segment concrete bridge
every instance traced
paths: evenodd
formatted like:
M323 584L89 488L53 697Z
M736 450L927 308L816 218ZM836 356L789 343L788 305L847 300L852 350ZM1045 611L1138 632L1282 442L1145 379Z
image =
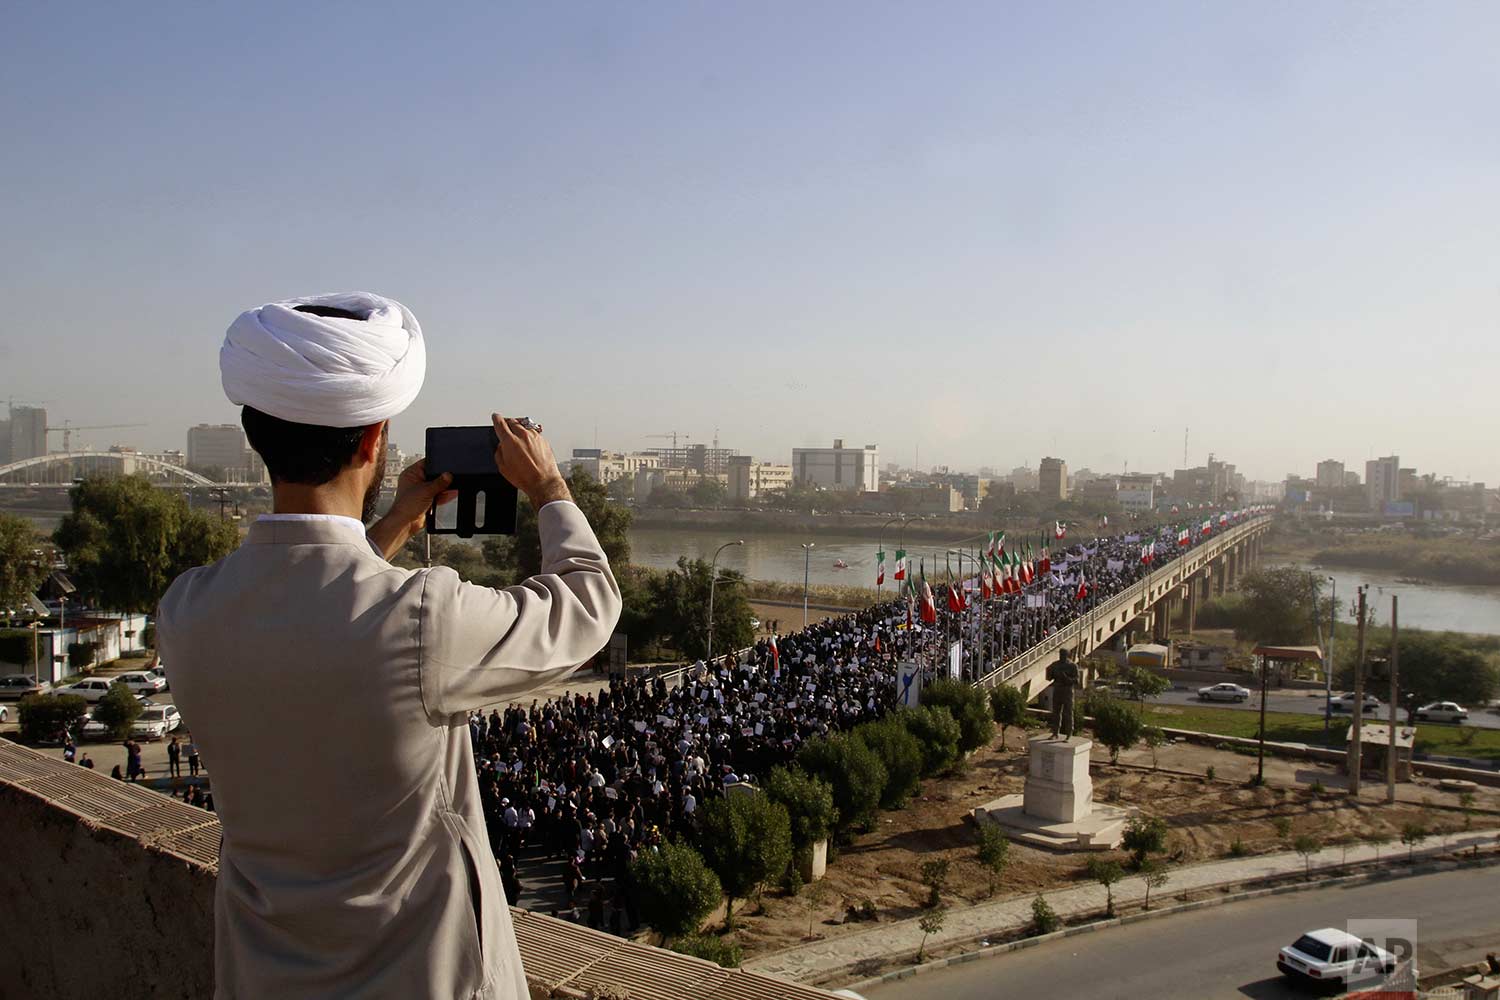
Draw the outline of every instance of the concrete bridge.
M1044 671L1062 649L1074 650L1081 660L1129 627L1144 628L1164 633L1162 626L1180 605L1192 621L1201 602L1211 596L1220 596L1260 562L1262 539L1271 526L1271 515L1262 515L1225 529L1207 542L1200 543L1126 590L1103 601L1094 610L981 677L975 684L988 690L1004 683L1020 687L1032 700L1050 685Z

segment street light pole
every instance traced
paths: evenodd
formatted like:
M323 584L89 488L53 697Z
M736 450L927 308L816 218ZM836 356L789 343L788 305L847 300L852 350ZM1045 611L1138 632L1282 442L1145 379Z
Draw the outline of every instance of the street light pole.
M890 519L882 525L878 534L878 559L884 557L883 538L883 531L891 524L902 520L902 515ZM877 583L877 603L880 603L880 593L883 587L883 567L878 566L877 570L878 574Z
M1331 679L1333 667L1333 655L1337 616L1336 579L1330 575L1328 579L1331 585L1330 629L1324 663L1325 667L1325 733L1331 728Z
M717 571L716 567L717 559L725 548L736 545L743 546L743 539L724 543L716 550L711 563L711 578L710 599L708 607L707 636L707 651L706 660L711 667L712 660L713 618L714 597L717 579Z
M810 575L810 552L815 547L815 543L803 543L805 558L804 581L804 595L803 608L804 614L803 629L806 630L808 626L808 595Z

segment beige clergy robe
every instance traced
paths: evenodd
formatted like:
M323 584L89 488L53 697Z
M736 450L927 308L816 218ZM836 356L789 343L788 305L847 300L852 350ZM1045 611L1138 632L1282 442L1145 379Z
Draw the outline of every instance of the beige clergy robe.
M465 583L449 568L411 571L392 567L347 525L324 521L262 521L253 525L243 546L216 564L189 571L175 581L159 605L158 642L176 702L208 768L224 833L216 895L216 997L243 1000L311 998L524 998L528 996L509 913L482 816L466 712L483 704L518 697L588 659L606 644L621 613L619 589L592 529L574 503L547 504L539 514L543 572L518 586L498 591Z

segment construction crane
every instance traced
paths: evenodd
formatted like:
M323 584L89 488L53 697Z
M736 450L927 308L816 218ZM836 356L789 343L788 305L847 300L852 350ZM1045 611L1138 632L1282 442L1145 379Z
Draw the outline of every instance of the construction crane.
M678 446L679 431L668 432L668 433L645 435L647 439L670 439L672 442L672 447L675 452ZM690 440L690 435L685 434L681 435L684 441Z
M62 427L46 427L46 433L61 433L63 437L63 453L71 453L71 435L73 431L79 431L105 429L137 428L147 426L143 423L137 423L106 425L82 425L78 426L72 425L70 421L64 420Z

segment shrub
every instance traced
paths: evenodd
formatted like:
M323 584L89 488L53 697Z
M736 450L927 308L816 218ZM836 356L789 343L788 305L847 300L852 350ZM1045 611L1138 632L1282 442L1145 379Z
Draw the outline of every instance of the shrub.
M916 958L917 963L922 962L925 951L925 942L928 936L937 933L942 929L945 919L945 909L941 907L936 907L919 918L919 927L923 934Z
M70 643L67 648L69 666L76 672L93 665L95 652L99 645L94 642L80 642L78 643Z
M1008 865L1010 842L1001 829L993 823L981 822L978 825L978 838L977 853L979 862L987 869L989 880L989 894L993 897L998 877Z
M1020 688L1009 685L1002 685L993 689L988 693L992 718L1001 726L1001 744L1004 748L1006 731L1010 727L1024 728L1029 720L1027 699L1025 694Z
M961 754L967 754L988 744L994 734L994 723L986 693L972 685L948 678L941 678L924 684L921 694L921 705L935 708L946 707L959 725L958 749Z
M1250 852L1248 848L1244 843L1241 838L1237 837L1230 844L1227 852L1230 857L1239 858L1248 856Z
M631 877L637 887L641 918L665 939L697 931L703 921L717 906L723 895L719 879L705 864L701 856L689 846L666 843L655 849L643 851L631 867Z
M862 741L880 760L886 771L886 780L880 796L880 807L886 809L901 809L918 789L924 761L921 744L897 716L889 715L879 720L859 726L854 731L855 737Z
M1306 873L1310 875L1310 865L1311 857L1321 851L1323 845L1320 839L1307 833L1299 836L1293 841L1293 849L1305 859Z
M1054 910L1041 894L1034 899L1032 906L1032 916L1034 933L1038 935L1051 934L1059 928L1061 921Z
M733 937L722 937L712 934L692 934L680 938L673 942L671 949L676 952L709 961L725 968L738 968L742 961L742 948Z
M1146 817L1137 815L1129 821L1122 839L1122 846L1133 854L1137 868L1152 854L1165 852L1168 832L1167 824L1159 817Z
M704 860L717 876L729 900L725 926L732 925L734 899L750 896L766 885L779 881L792 858L790 819L784 806L761 793L728 795L711 801L702 809L698 841Z
M939 906L941 902L941 893L945 889L950 871L950 862L945 859L932 859L921 864L920 869L921 882L929 888L929 896L925 905L930 909Z
M54 739L62 729L71 730L87 712L87 702L79 695L28 695L21 699L18 705L18 718L22 740L33 743Z
M1087 862L1086 869L1088 876L1106 888L1107 896L1106 917L1114 917L1114 911L1112 893L1112 886L1120 881L1125 872L1118 862L1101 858L1092 858Z
M1285 840L1290 836L1292 828L1292 822L1289 817L1281 816L1273 817L1272 824L1277 835L1280 839Z
M798 762L808 773L830 784L838 816L838 830L845 830L857 824L864 825L872 819L878 807L887 776L884 766L876 755L863 741L846 733L810 740L799 753Z
M125 684L116 681L97 704L93 712L93 719L107 727L113 738L122 740L130 734L133 722L138 718L144 709L140 702Z
M1428 836L1427 826L1422 821L1410 821L1402 825L1400 836L1401 843L1408 846L1409 852L1408 860L1410 864L1414 859L1414 848L1422 843Z
M1205 776L1206 780L1211 781L1215 780L1216 774L1216 769L1211 764L1205 768Z
M839 812L834 804L832 785L812 776L794 764L790 767L776 767L767 774L764 791L768 798L783 805L790 817L792 842L795 848L801 850L827 838L836 826Z
M946 770L958 760L960 727L946 707L923 705L915 709L903 711L898 716L921 746L923 758L923 776L930 776Z
M1144 724L1141 715L1132 707L1115 698L1099 699L1095 707L1095 733L1100 742L1110 750L1111 761L1116 763L1120 751L1135 745L1141 737Z
M1161 728L1147 724L1142 730L1142 741L1150 750L1152 757L1152 766L1154 771L1158 766L1158 750L1166 743L1166 737L1164 732Z
M1148 858L1142 861L1138 867L1138 872L1145 886L1145 894L1143 904L1144 909L1149 910L1149 899L1152 890L1164 888L1169 878L1166 865L1161 860Z

